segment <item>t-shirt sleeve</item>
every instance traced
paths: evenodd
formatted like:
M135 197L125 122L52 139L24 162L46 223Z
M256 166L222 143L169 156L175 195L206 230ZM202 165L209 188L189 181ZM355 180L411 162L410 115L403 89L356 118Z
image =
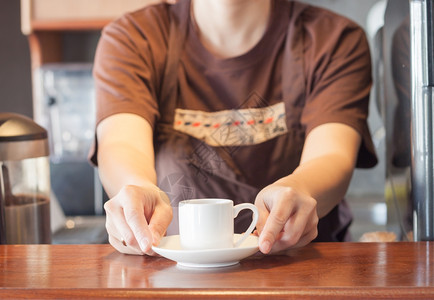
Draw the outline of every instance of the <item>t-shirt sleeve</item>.
M322 124L334 122L346 124L358 131L362 138L362 143L358 156L357 167L373 167L377 162L375 151L367 123L370 90L372 82L371 75L371 63L369 47L365 34L359 26L345 18L325 13L324 15L308 20L305 31L305 41L306 47L305 51L306 93L306 101L301 120L306 129L307 134L314 128Z
M159 7L145 8L139 11L125 15L119 19L106 26L103 30L96 50L93 73L95 84L96 118L96 125L109 116L120 113L132 113L143 117L153 128L159 116L158 101L158 89L162 72L160 66L164 65L165 52L167 41L165 35L168 26L161 15L161 6ZM90 162L97 166L97 152L98 146L97 135L89 155Z

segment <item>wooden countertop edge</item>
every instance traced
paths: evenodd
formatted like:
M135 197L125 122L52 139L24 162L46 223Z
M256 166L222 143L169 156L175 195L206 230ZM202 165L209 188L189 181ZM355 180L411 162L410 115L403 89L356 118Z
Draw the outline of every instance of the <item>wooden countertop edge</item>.
M337 299L352 297L350 299L366 299L371 298L376 299L380 298L385 299L424 299L434 297L434 287L373 287L362 286L358 287L314 287L310 288L302 287L278 288L228 289L183 289L161 288L156 289L152 288L135 289L123 288L43 288L0 288L0 299L28 299L29 297L41 299L63 298L81 298L92 299L102 298L106 299L129 298L151 298L155 299L184 298L188 297L189 299L209 297L215 298L236 298L263 299L273 297L283 297L287 299L295 298L300 299L330 298Z

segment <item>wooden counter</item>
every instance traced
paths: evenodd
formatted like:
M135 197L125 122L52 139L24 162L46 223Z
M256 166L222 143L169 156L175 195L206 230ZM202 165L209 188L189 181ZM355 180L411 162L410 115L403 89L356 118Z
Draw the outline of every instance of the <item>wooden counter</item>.
M322 243L312 244L297 250L292 250L281 256L255 256L244 260L238 265L226 268L210 269L181 269L173 262L161 257L131 256L118 253L110 245L0 245L0 299L40 298L169 298L238 297L247 299L276 297L313 299L321 297L335 299L346 297L356 298L425 299L434 299L434 242L402 243Z

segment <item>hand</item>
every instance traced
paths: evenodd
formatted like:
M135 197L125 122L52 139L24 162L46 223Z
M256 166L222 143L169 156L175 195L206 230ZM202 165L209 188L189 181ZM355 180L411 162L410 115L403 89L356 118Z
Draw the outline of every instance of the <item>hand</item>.
M255 203L259 211L259 219L257 225L257 229L259 233L259 247L261 252L265 254L272 252L277 252L292 247L301 247L311 242L318 234L317 227L319 218L318 217L316 207L316 200L298 191L294 188L286 185L281 185L277 182L260 191L256 198Z
M123 253L140 255L143 254L153 255L155 253L151 249L151 245L158 245L172 219L172 210L168 196L153 184L146 188L142 187L129 185L122 188L117 195L105 203L104 207L107 215L106 222L106 227L109 237L109 242L114 248Z

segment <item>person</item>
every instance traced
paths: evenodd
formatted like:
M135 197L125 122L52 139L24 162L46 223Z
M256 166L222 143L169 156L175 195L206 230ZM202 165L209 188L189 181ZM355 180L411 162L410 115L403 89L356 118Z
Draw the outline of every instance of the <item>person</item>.
M297 2L281 0L181 0L172 6L166 3L153 5L125 15L104 28L96 51L94 69L97 105L97 126L94 146L89 158L98 168L102 183L110 199L105 203L106 225L111 245L122 253L154 255L150 246L157 245L165 234L176 234L176 206L181 199L212 197L233 199L235 203L252 202L258 207L260 216L257 226L260 251L265 254L278 252L293 247L301 247L313 241L348 241L351 213L343 199L355 167L373 167L377 162L367 123L371 73L369 48L363 30L353 22L327 10ZM236 218L235 232L242 232L249 221L249 215Z

